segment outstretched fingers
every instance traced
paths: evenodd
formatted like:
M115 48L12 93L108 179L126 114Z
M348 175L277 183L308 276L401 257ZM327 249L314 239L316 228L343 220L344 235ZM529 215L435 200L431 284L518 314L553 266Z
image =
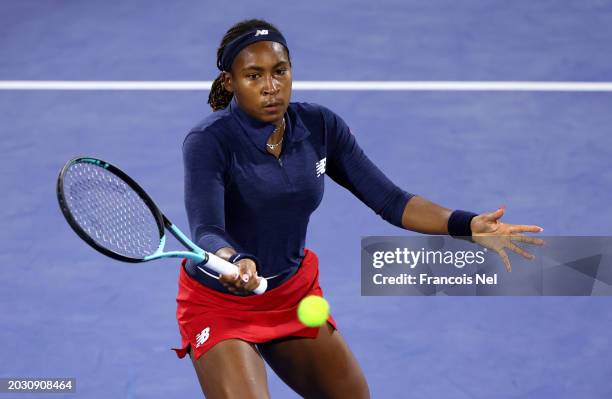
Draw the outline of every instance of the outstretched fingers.
M526 236L522 234L514 234L508 237L513 241L516 241L525 243L535 245L541 246L545 244L545 241L542 239L534 237Z
M535 258L535 256L510 241L507 245L507 248L520 255L527 259L531 260Z
M496 251L501 258L504 264L507 271L510 272L511 272L512 269L511 264L509 258L507 254L503 248L499 249L496 249Z
M522 233L526 232L537 233L541 232L544 230L542 227L533 225L509 225L508 229L510 233Z

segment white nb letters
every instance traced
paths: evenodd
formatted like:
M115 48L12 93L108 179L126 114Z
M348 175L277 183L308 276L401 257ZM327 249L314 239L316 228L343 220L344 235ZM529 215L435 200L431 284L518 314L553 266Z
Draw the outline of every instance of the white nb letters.
M196 335L196 349L207 341L210 335L210 327L205 327L200 333Z
M268 30L257 30L255 34L255 36L268 35Z
M317 177L319 177L326 172L326 158L323 158L315 164L316 172Z

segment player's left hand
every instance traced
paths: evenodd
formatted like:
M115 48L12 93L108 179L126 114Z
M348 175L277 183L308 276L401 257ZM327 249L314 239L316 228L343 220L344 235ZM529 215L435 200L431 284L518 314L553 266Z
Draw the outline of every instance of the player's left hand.
M512 268L509 258L505 250L506 248L528 259L532 260L535 256L515 244L514 242L520 242L540 246L545 244L544 240L537 238L526 236L521 233L538 233L543 231L542 227L534 225L515 225L502 223L501 219L505 212L505 207L501 207L495 211L490 213L481 214L473 218L471 222L472 240L483 247L496 251L501 258L507 271L510 272Z

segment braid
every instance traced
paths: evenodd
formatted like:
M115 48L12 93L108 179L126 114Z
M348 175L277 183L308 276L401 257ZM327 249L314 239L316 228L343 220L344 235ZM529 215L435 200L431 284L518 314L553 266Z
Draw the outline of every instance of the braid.
M222 71L214 81L210 90L208 99L208 103L211 107L213 111L218 111L223 109L227 107L231 101L233 94L225 89L223 82L223 73Z
M265 21L257 19L251 19L239 22L234 25L225 33L217 50L217 64L219 64L226 45L238 37L253 29L260 28L275 30L279 31L275 26ZM234 94L226 90L223 84L223 73L222 71L216 79L215 79L209 92L208 103L214 111L222 110L228 106ZM289 58L288 49L287 54Z

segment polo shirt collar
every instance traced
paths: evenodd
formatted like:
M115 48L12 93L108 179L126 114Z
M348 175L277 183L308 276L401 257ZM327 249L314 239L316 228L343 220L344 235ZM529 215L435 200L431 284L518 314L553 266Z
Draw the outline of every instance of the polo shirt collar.
M246 134L251 140L257 148L264 152L268 153L266 144L269 137L275 129L275 124L260 121L252 117L242 110L237 103L234 97L230 104L230 111L243 129ZM285 114L285 119L286 123L284 137L284 142L295 142L300 141L308 137L310 133L303 123L298 114L291 109L291 104Z

